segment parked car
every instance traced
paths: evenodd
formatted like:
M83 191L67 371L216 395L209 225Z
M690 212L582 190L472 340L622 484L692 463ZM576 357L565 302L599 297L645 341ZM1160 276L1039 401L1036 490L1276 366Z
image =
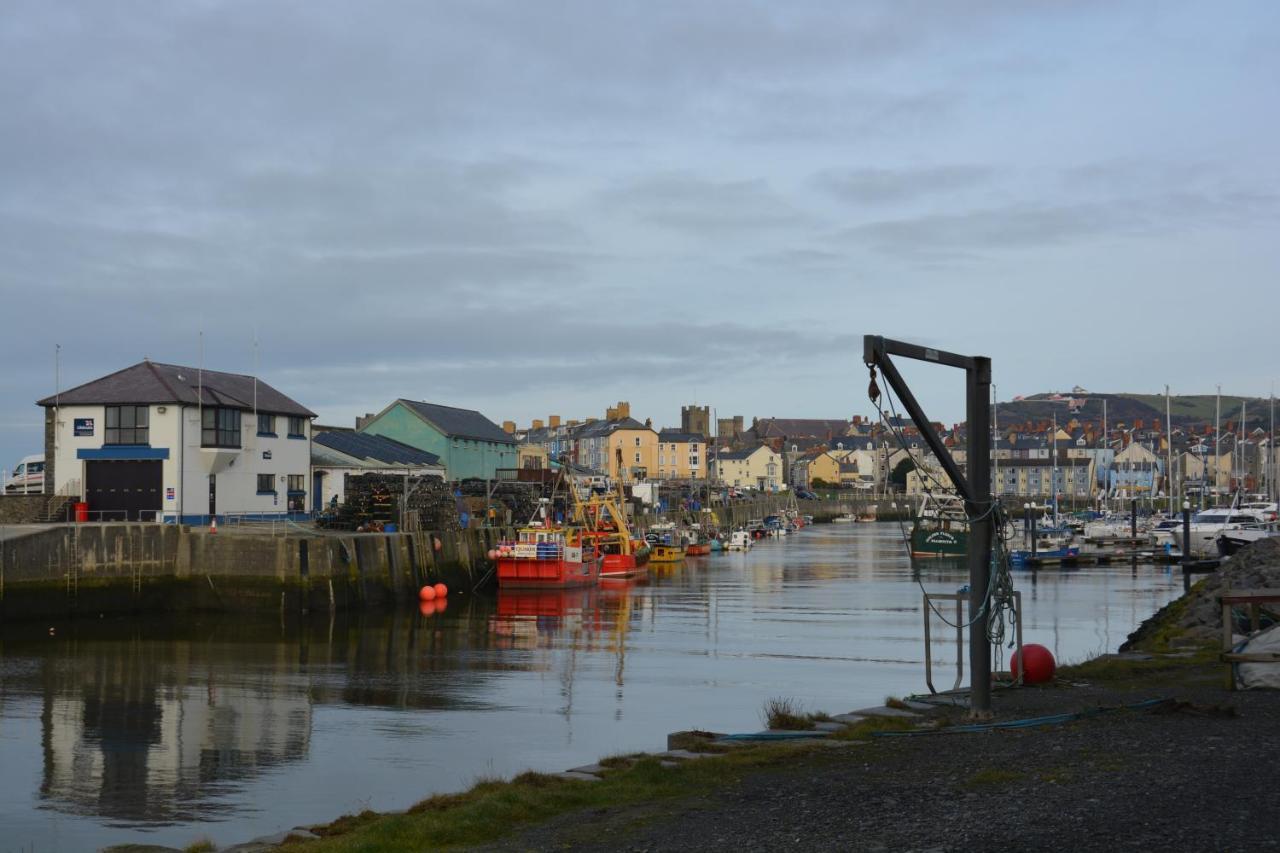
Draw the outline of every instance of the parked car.
M814 493L805 489L797 489L796 494L797 498L803 500L818 500L818 496Z
M39 494L44 492L44 477L45 459L42 454L25 456L15 467L11 475L4 485L4 494Z

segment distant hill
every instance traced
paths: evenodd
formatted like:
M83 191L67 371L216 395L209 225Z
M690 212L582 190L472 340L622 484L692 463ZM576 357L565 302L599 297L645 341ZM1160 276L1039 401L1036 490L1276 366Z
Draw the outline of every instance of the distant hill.
M1165 397L1161 394L1115 393L1060 394L1061 400L1050 400L1051 394L1030 395L1019 401L999 402L999 418L1001 425L1031 420L1052 419L1056 413L1061 424L1073 417L1083 420L1100 421L1105 398L1107 419L1110 424L1121 422L1131 424L1140 418L1147 424L1156 421L1163 425L1165 418ZM1210 423L1214 421L1216 397L1212 395L1173 395L1169 406L1174 426ZM1228 421L1239 420L1242 404L1247 404L1246 414L1249 426L1268 428L1270 421L1270 401L1265 398L1247 398L1223 395L1221 399L1221 418L1224 428ZM1087 399L1083 408L1071 415L1066 398Z

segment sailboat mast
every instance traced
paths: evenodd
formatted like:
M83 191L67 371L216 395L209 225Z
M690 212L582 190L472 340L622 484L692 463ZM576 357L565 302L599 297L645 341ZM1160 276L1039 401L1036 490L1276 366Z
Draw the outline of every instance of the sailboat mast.
M1214 449L1214 454L1215 474L1213 484L1214 493L1220 490L1220 420L1221 386L1218 384L1215 406Z
M1001 492L1000 486L999 469L999 459L997 451L998 438L999 434L998 417L998 392L997 387L994 383L992 385L993 419L992 452L991 457L993 461L994 471L995 495L999 496Z
M1171 402L1169 385L1167 383L1165 387L1166 393L1166 493L1168 500L1168 510L1171 516L1174 512L1174 488L1172 454Z

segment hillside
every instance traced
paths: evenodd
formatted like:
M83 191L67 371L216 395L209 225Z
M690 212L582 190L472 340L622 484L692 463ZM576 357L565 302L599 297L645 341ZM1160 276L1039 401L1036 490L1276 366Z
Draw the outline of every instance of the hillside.
M1089 402L1073 416L1082 420L1101 421L1105 398L1108 422L1132 424L1137 418L1149 423L1157 421L1163 425L1165 418L1165 396L1160 394L1120 393L1092 393L1082 396ZM999 402L1000 423L1013 423L1028 420L1052 419L1056 414L1061 423L1072 418L1065 400L1052 401L1049 394L1035 394L1018 401ZM1170 406L1174 426L1210 423L1214 421L1216 397L1212 395L1172 395ZM1248 404L1246 413L1250 427L1268 428L1270 421L1270 401L1265 398L1246 398L1223 395L1221 399L1221 418L1223 425L1239 418L1242 404Z

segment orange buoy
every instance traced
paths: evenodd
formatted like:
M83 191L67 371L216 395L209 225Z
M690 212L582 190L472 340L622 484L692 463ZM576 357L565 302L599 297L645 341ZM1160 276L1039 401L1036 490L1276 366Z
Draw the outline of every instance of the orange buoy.
M488 559L492 561L498 558L498 551L495 549L489 549L487 553Z
M437 614L445 612L448 606L447 598L437 598L435 601L431 602L434 606Z
M447 586L443 582L434 584L434 590L436 598L443 598L447 596L448 590Z
M431 585L425 585L420 589L419 596L420 600L424 602L431 601L436 598L436 593L435 588Z
M420 604L419 611L422 616L426 617L433 616L437 611L436 603L432 601L422 601Z

